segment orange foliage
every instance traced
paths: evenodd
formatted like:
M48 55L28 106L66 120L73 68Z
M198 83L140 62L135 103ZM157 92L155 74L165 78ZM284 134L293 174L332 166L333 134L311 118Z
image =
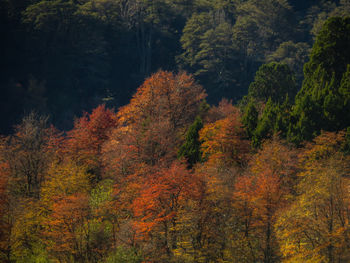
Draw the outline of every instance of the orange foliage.
M305 149L301 155L301 160L304 162L309 162L315 160L325 159L333 155L340 150L344 141L345 133L342 131L337 133L333 132L328 132L322 131L322 133L318 136L311 142L307 143Z
M216 164L229 165L244 164L247 160L249 149L249 142L241 138L244 132L240 120L240 115L237 108L234 113L223 119L217 121L213 123L207 124L204 127L200 132L200 138L203 142L202 145L202 149L204 158L208 159L208 163Z
M139 87L136 93L131 100L129 104L121 108L118 113L118 120L120 124L130 124L140 122L147 120L154 122L156 122L162 119L167 119L172 129L176 129L192 122L197 114L200 102L207 96L200 85L196 84L192 76L183 72L176 75L171 72L163 71L159 71L147 79L146 80L141 87Z
M108 166L110 172L122 177L126 175L134 173L138 164L145 163L151 166L166 162L168 165L177 158L177 153L183 139L183 135L188 127L192 123L199 112L200 105L203 101L206 95L201 86L197 85L192 77L184 73L174 74L170 72L163 71L159 71L147 79L132 98L130 103L120 109L117 115L118 121L118 128L114 129L109 141L104 145L104 159Z
M250 162L249 169L250 175L239 178L235 186L235 192L234 194L237 200L253 205L257 215L261 216L263 221L267 214L272 213L279 207L283 206L289 194L295 190L293 186L296 184L296 175L298 171L298 165L295 151L290 149L275 138L271 141L265 142L262 149L258 152Z
M88 225L89 215L89 199L87 195L83 194L75 194L56 201L52 208L52 212L47 221L47 229L45 232L45 236L49 239L48 246L51 251L59 258L63 258L69 255L73 255L75 259L81 260L86 257L89 233Z
M211 123L221 119L223 119L231 115L233 115L237 112L237 108L232 104L232 100L230 100L230 101L224 98L220 101L218 106L215 106L211 107L206 115L205 121Z
M163 222L167 222L175 218L183 202L196 195L197 183L198 178L190 173L183 164L175 163L169 168L163 168L153 174L149 175L142 188L139 197L135 199L132 205L135 216L140 219L135 224L139 234L144 237L156 226Z
M241 214L241 219L244 226L244 233L246 237L252 236L260 236L260 241L264 258L270 260L273 256L274 243L273 226L276 219L276 212L281 208L285 206L288 198L294 190L295 180L298 169L296 157L296 153L280 142L277 138L273 138L272 141L265 142L262 148L254 157L250 162L249 167L249 174L238 179L235 185L234 199L236 200L235 205L237 209Z

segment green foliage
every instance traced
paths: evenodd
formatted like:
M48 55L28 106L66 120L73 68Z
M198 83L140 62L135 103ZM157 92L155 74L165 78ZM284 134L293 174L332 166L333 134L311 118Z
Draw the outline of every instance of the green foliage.
M289 100L289 99L288 95L283 103L284 104L279 105L278 107L276 120L274 128L275 132L280 134L283 138L286 138L288 132L290 121L291 108L292 106Z
M178 155L179 158L183 157L187 160L189 167L192 167L193 165L201 160L201 156L202 154L200 149L201 143L199 139L199 131L203 128L203 124L201 118L197 117L194 122L189 128L186 134L186 138L185 142L181 147L179 150Z
M271 62L275 61L284 64L288 65L288 66L295 75L297 87L301 86L303 78L303 67L308 58L310 49L309 45L305 42L301 42L295 43L291 41L287 41L280 44L276 50L271 54L267 56L267 62Z
M253 134L252 142L253 146L257 147L261 145L262 140L268 138L272 136L274 132L275 123L277 118L278 106L272 102L272 101L271 97L267 102L261 117L259 119L256 129Z
M287 96L293 100L296 93L296 88L294 76L289 68L286 64L282 64L274 62L270 62L272 63L262 65L256 73L254 80L249 87L248 93L248 97L262 102L266 102L270 97L273 103L282 103Z
M242 118L242 123L244 126L246 130L247 134L249 138L252 138L254 132L257 126L258 120L258 112L255 106L255 104L251 99L250 101L246 107L245 106L244 114Z
M344 17L349 16L350 12L350 4L348 0L341 0L339 1L322 1L319 6L313 6L310 11L311 11L310 15L308 17L309 22L310 26L310 32L315 39L316 37L321 30L323 25L328 18L338 16Z
M105 263L140 263L143 261L143 257L140 252L133 248L127 248L122 246L118 246L115 251L106 259Z
M200 49L195 58L200 68L194 73L205 83L209 83L212 85L208 89L215 98L219 94L226 96L226 94L230 94L232 87L238 79L240 72L240 67L236 67L239 65L239 54L232 41L232 26L226 22L222 22L215 27L215 28L207 30L201 37Z
M282 42L289 40L293 31L292 27L293 23L292 13L292 9L288 2L284 0L250 0L248 1L243 1L237 8L238 17L234 26L235 38L239 46L247 56L252 57L261 62L265 60L266 55L271 51L276 49ZM279 34L275 34L275 32L279 32Z
M350 29L350 18L332 17L326 21L317 37L312 49L309 62L305 64L304 70L305 82L303 85L303 89L308 89L311 87L314 80L314 73L319 66L325 71L325 76L326 80L330 80L335 73L335 84L338 85L344 72L345 72L350 60L350 52L349 48L350 37L349 33Z
M48 253L46 250L44 245L40 243L35 243L31 244L31 250L29 254L28 255L24 254L21 254L19 258L18 256L16 259L16 262L21 263L51 263L54 261L50 260L50 258Z
M220 9L217 11L199 13L194 13L190 19L186 23L181 40L182 47L184 51L178 58L180 65L184 68L194 73L206 87L209 94L218 99L222 96L231 96L233 87L236 86L236 95L240 91L238 88L243 89L236 85L240 80L242 72L240 65L240 55L233 41L233 34L231 22L226 18L224 9Z
M254 80L250 85L247 97L245 99L248 103L244 110L243 123L247 129L248 135L253 140L252 144L256 147L259 146L262 140L270 137L275 133L280 133L284 136L286 136L289 124L290 98L293 101L296 91L296 86L294 77L291 71L287 65L274 62L262 65L256 73ZM255 108L266 103L261 116L257 116L260 109Z
M90 196L90 205L93 210L97 210L100 206L107 202L112 200L113 183L112 180L107 179L102 181L93 189L92 190Z
M343 76L340 84L339 91L340 97L342 101L342 111L340 114L342 115L338 116L343 119L344 123L345 122L350 119L350 63L347 67L347 71L345 72ZM340 106L339 104L338 107Z
M285 100L282 104L277 103L273 103L271 99L269 99L264 108L263 112L257 121L255 130L251 130L252 138L252 143L254 147L259 147L262 141L272 137L272 135L277 134L286 139L289 127L290 117L291 105L287 96ZM249 107L255 107L253 105Z
M350 18L345 18L335 17L327 20L319 34L312 49L309 62L305 64L304 69L305 78L302 88L296 97L294 110L292 114L293 116L289 134L290 141L299 142L312 139L321 130L333 131L343 129L349 125L347 100L348 72L348 65L350 62Z

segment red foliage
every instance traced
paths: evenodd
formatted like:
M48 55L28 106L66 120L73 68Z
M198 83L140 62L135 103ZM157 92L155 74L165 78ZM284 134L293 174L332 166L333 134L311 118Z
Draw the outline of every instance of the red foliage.
M81 259L85 257L88 250L87 249L89 233L89 228L88 224L89 216L89 199L87 195L83 194L75 194L61 199L55 202L52 208L52 212L47 221L47 230L44 235L51 241L48 243L49 249L60 258L68 254L70 254L77 258Z
M65 150L71 157L71 158L79 163L87 165L90 169L95 170L101 169L101 160L102 146L108 138L110 132L112 128L116 127L116 121L115 114L111 109L106 109L104 105L100 105L89 114L85 113L83 117L75 121L74 127L68 134L65 146ZM100 170L95 172L99 174Z
M176 223L176 218L179 211L187 201L196 197L199 193L199 178L188 171L185 165L177 163L175 163L169 168L163 168L153 174L149 175L142 186L140 194L134 201L132 204L134 214L137 219L135 222L135 228L140 238L147 238L149 233L160 226L162 228L161 232L169 235L170 227L175 227Z

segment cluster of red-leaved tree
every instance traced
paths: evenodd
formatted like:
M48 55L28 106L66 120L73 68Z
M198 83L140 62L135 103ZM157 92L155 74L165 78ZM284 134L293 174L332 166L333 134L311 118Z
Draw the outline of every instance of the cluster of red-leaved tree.
M63 134L47 124L46 118L31 114L23 119L11 136L0 138L0 262L15 262L134 262L204 262L266 262L350 262L350 193L349 160L344 151L344 133L323 133L313 141L297 148L280 139L277 134L256 149L252 148L242 124L240 110L224 99L218 106L209 107L205 101L206 93L189 74L159 71L146 80L127 105L115 112L102 105L76 120L73 129Z

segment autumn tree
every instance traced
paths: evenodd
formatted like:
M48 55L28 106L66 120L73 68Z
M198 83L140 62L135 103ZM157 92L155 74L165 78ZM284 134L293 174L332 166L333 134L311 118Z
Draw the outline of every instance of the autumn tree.
M261 149L252 159L249 164L247 175L238 178L236 183L234 192L235 206L241 217L242 230L241 234L243 239L246 243L245 245L248 249L250 257L253 261L272 262L278 259L278 251L276 248L276 238L273 228L278 210L284 207L288 201L289 195L295 192L295 180L297 171L296 154L294 150L285 145L275 137L270 141L266 141Z
M283 262L346 262L349 258L349 231L348 233L349 226L348 222L349 218L349 193L347 189L349 184L347 176L349 168L347 164L347 160L339 150L343 140L343 133L330 133L324 132L311 143L309 143L301 156L302 166L302 171L298 174L299 182L297 186L297 196L292 204L288 207L280 212L275 227L283 258Z
M45 234L50 241L48 243L48 249L57 259L64 262L68 262L72 261L77 262L87 262L90 257L91 259L91 251L89 248L90 225L89 223L90 215L88 199L88 195L81 193L77 193L61 198L55 202L52 208L52 213L48 219Z
M204 116L203 114L203 119L204 123L212 123L218 120L223 119L227 117L236 113L237 111L237 107L233 105L233 101L225 98L223 98L219 103L216 107L216 105L212 105L206 110Z
M158 255L151 255L151 257L156 257L163 261L167 261L171 259L177 246L177 239L179 234L177 228L180 212L189 201L197 195L199 179L188 171L184 165L175 162L170 168L159 169L159 171L149 175L144 181L144 185L141 190L139 195L133 202L132 207L134 212L136 233L141 240L147 240L154 245Z
M201 163L194 166L195 174L200 177L202 182L198 197L181 211L181 220L179 221L178 228L181 234L178 239L175 255L177 260L183 262L202 262L211 261L216 262L233 260L228 255L230 241L235 234L237 222L234 210L232 204L232 190L234 189L235 181L246 165L249 154L249 142L244 139L245 135L240 122L240 114L237 108L232 105L229 101L223 100L219 105L211 108L206 115L205 122L203 129L199 132L202 143L201 148L203 152Z
M203 158L207 160L211 163L215 163L223 165L243 165L246 161L249 145L248 141L244 140L244 131L242 127L239 110L237 108L233 113L225 118L212 123L206 124L200 132L200 138L203 142L201 146L203 154Z
M7 263L10 262L11 256L11 229L14 218L12 217L11 208L11 200L9 194L8 188L9 170L9 166L7 162L2 158L5 156L0 156L0 230L0 259ZM0 143L0 150L3 151L4 146L3 142L3 138L0 138L1 142Z
M8 139L7 156L11 171L11 183L12 190L18 194L25 196L38 198L39 194L40 188L45 179L46 171L49 163L53 156L54 152L51 151L50 142L55 139L58 135L55 129L48 126L48 121L46 117L39 116L34 113L32 113L24 118L23 118L22 123L16 127L16 133Z
M80 220L75 226L75 220L79 221L78 216L84 217L84 221L87 216L86 212L89 208L88 195L90 188L90 176L87 172L87 167L79 166L71 160L61 162L53 162L48 172L49 178L42 186L40 203L41 209L41 214L44 218L40 224L42 229L41 233L44 237L45 244L48 248L49 254L67 263L75 257L78 263L87 255L82 255L82 244L76 242L88 242L86 237L83 233L79 232L79 237L75 236L75 229L84 225ZM80 229L76 231L84 231L87 229ZM74 240L79 239L80 241Z
M91 179L99 182L102 178L102 162L101 158L102 152L102 147L105 141L107 141L109 133L112 128L116 127L116 118L113 110L107 109L103 104L93 110L91 114L86 113L80 118L75 121L74 128L68 132L67 138L65 144L65 150L77 164L87 166L89 170L95 177Z
M57 198L61 198L67 196L77 193L83 193L87 194L91 188L90 179L91 175L87 171L87 167L77 165L76 163L70 160L62 162L53 162L48 170L48 180L43 184L40 195L40 200L43 206L50 210L51 205L54 203Z
M237 165L222 167L220 163L204 163L195 166L195 175L201 179L201 182L197 197L181 210L181 215L177 228L180 234L177 243L177 248L175 252L176 259L181 262L218 262L231 260L227 257L228 245L235 234L236 218L235 211L232 206L232 190L234 187L234 183L241 170Z
M120 160L121 163L125 163L121 157L127 153L126 159L132 158L139 163L144 162L148 164L154 165L161 161L171 161L177 158L177 152L183 139L183 136L188 128L200 111L200 106L206 95L201 86L195 83L194 79L189 75L183 72L176 75L170 72L160 71L145 80L143 85L139 88L129 104L121 108L117 115L118 119L118 128L114 130L109 142L119 146L106 151L108 155L113 155ZM107 142L106 149L109 147Z
M160 71L145 80L143 85L139 88L129 104L121 108L117 115L117 128L113 129L109 139L104 146L103 158L107 166L106 172L113 177L115 184L115 205L118 209L120 234L116 235L128 246L135 244L134 230L137 236L147 236L140 227L155 224L160 227L167 226L166 236L176 236L171 229L172 214L169 219L164 219L166 223L159 219L159 226L157 219L151 220L143 219L142 214L151 212L144 207L149 202L153 202L159 206L166 206L165 202L170 202L177 199L176 194L172 192L165 192L168 188L181 189L175 180L176 175L179 180L184 176L184 180L188 180L188 171L181 166L177 166L180 174L176 172L176 168L170 168L172 162L177 159L177 154L182 143L187 129L201 112L201 106L204 102L205 94L201 86L197 85L191 76L183 72L176 75L170 72ZM170 255L176 240L167 240L163 235L152 229L154 237L151 242L153 248L158 247L162 250L163 255ZM131 228L131 214L136 215L137 228ZM139 205L141 210L135 209ZM187 183L183 182L181 187ZM158 193L154 190L160 189ZM174 206L175 210L180 208ZM148 200L145 204L144 199Z

